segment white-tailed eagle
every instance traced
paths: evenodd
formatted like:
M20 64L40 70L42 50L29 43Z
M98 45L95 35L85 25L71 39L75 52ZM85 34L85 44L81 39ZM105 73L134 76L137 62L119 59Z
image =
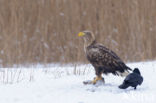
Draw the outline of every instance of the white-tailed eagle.
M103 45L96 42L95 37L93 33L89 31L83 31L78 34L78 36L83 38L84 40L84 47L86 56L88 60L92 65L95 69L96 78L92 81L93 85L94 83L95 85L98 80L102 80L103 79L102 76L103 72L105 74L111 73L115 75L126 76L129 74L129 70L132 70L127 66L126 66L124 62L118 57L116 53L111 50L107 48Z

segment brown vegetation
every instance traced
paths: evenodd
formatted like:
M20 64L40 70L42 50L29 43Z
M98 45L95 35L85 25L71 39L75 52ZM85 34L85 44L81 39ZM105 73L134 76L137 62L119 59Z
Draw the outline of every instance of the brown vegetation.
M136 61L152 59L156 59L156 5L156 0L0 0L0 63L3 66L7 66L15 64L38 63L43 63L60 62L64 63L69 62L75 62L86 61L83 50L83 42L77 35L79 31L88 30L93 31L96 35L97 40L113 50L123 59L127 61Z

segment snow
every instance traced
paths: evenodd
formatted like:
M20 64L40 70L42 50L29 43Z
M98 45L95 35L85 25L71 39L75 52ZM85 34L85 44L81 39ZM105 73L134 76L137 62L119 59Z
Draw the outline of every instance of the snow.
M57 65L49 67L40 66L28 68L24 67L18 68L0 68L0 103L106 103L143 103L156 103L156 81L155 83L156 77L156 61L151 62L128 63L127 65L132 68L138 67L140 70L144 78L144 83L140 86L138 86L137 91L130 87L128 89L124 90L119 89L118 87L122 82L124 78L111 75L104 75L105 81L105 85L98 86L88 85L84 85L81 83L85 80L91 80L95 76L93 67L90 65L68 66L61 66Z

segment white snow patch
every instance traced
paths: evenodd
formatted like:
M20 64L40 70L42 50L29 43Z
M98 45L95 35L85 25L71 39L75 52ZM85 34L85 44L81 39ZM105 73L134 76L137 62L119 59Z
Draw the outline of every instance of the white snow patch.
M106 103L155 103L156 101L156 81L155 83L156 77L156 62L141 62L139 63L132 63L126 64L130 67L133 68L138 67L140 70L144 78L144 83L140 86L138 86L137 90L132 89L134 88L129 88L125 90L122 90L117 87L122 83L122 82L124 78L111 75L104 75L105 80L106 84L102 86L97 87L90 85L84 85L81 83L85 80L89 80L93 79L94 76L95 78L93 66L92 68L91 65L81 65L76 67L72 66L54 66L47 68L48 67L43 68L43 67L35 69L33 68L23 68L19 69L13 68L1 68L0 71L0 103Z

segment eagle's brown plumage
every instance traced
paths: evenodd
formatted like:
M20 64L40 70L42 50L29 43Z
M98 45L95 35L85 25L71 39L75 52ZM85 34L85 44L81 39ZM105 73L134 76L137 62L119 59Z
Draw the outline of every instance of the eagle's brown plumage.
M89 31L83 31L85 32L81 32L80 31L79 36L83 36L84 42L84 47L86 55L86 56L88 60L93 66L95 69L95 70L97 77L93 82L94 83L96 83L96 81L101 79L102 77L102 73L106 74L111 73L115 75L119 75L124 76L122 75L127 74L130 72L127 70L131 70L130 68L126 66L124 62L111 50L107 48L101 44L97 43L96 41L93 33Z

